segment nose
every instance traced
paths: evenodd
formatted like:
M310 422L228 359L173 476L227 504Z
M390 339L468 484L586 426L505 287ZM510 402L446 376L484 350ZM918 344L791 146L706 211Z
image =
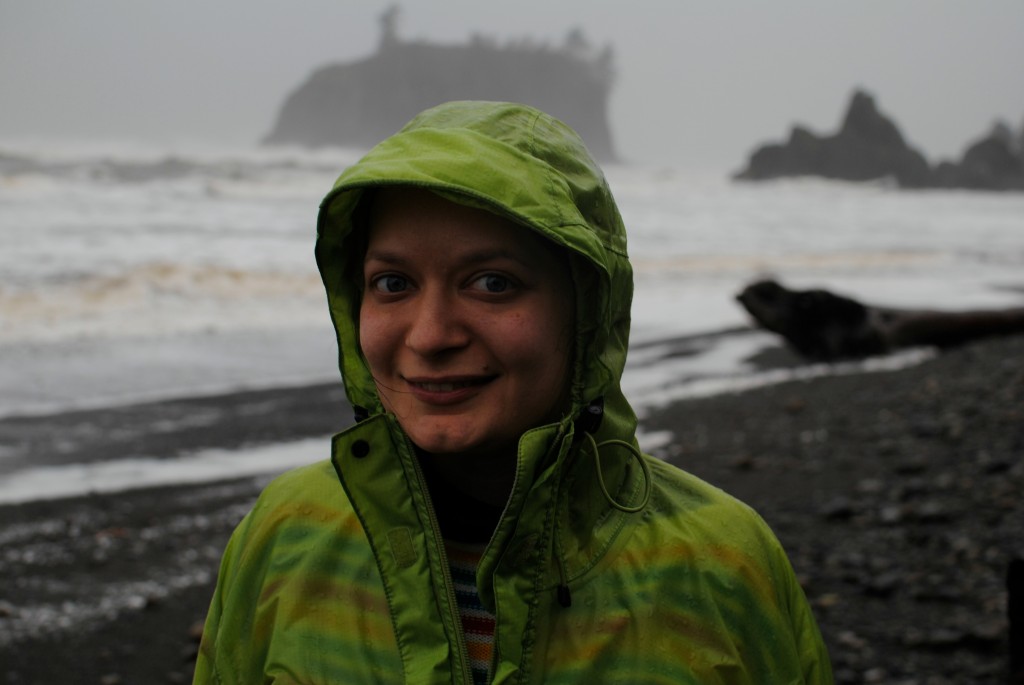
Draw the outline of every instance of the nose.
M405 343L408 348L423 356L434 356L466 346L469 341L469 334L457 301L457 297L450 297L440 289L426 288L416 299L406 333Z

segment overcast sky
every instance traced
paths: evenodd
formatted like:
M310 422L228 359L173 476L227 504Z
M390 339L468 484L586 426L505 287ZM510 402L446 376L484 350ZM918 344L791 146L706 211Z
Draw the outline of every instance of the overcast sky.
M593 44L614 46L618 76L609 104L613 137L622 157L636 161L729 171L741 167L755 144L785 138L792 123L804 123L821 134L834 130L854 88L863 86L930 160L957 155L999 117L1018 127L1024 122L1024 0L628 0L517 0L511 3L470 0L404 2L398 35L454 43L476 32L502 40L527 37L559 44L570 27L580 26ZM378 17L388 0L0 0L0 142L56 138L142 140L170 146L201 141L246 145L267 133L285 96L317 66L363 58L374 52L379 32Z

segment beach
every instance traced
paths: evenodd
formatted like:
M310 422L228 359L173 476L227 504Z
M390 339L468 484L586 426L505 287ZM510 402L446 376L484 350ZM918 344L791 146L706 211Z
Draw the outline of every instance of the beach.
M53 142L0 148L0 586L0 682L160 683L188 682L220 555L232 530L274 473L329 457L330 436L353 421L338 376L336 343L312 253L318 203L340 170L359 157L354 150L83 147ZM1022 194L949 191L904 192L882 181L856 184L807 179L743 185L711 173L638 165L611 165L606 171L628 229L635 284L629 354L621 386L640 417L640 446L738 496L759 511L783 541L818 617L841 683L977 683L998 681L1007 668L1005 568L1011 556L1022 556L1023 339L984 341L943 354L919 348L861 362L811 365L791 355L774 335L756 329L734 298L744 285L770 275L792 288L823 287L872 305L950 310L1022 306Z
M681 402L647 419L648 428L673 430L674 437L663 456L750 503L769 522L787 550L822 629L839 683L1004 683L1008 659L1005 577L1009 560L1024 554L1024 337L979 342L898 371L832 376L771 386L743 393Z
M709 481L753 506L770 524L786 548L820 624L839 683L993 683L1006 678L1009 646L1004 577L1010 559L1024 556L1024 348L1024 336L978 342L900 369L817 375L745 390L674 400L642 411L641 430L659 437L655 454ZM215 580L220 554L232 530L271 475L261 475L0 505L0 674L7 683L189 683L203 620ZM76 411L59 416L0 418L0 435L36 441L39 453L55 454L53 435L76 426L117 425L137 448L140 439L154 455L217 449L243 453L270 444L298 441L327 457L330 434L351 422L338 382ZM117 460L117 431L101 430L74 444ZM781 347L761 353L776 367L801 363Z

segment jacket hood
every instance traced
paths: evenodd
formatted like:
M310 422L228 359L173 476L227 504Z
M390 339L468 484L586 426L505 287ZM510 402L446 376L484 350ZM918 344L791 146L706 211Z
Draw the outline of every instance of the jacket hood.
M605 178L576 133L565 124L533 108L516 103L450 102L422 112L402 129L343 172L320 206L316 254L339 344L339 361L349 401L372 416L384 412L367 364L357 344L364 239L360 205L367 190L388 186L411 186L428 189L449 200L493 212L538 233L568 251L575 290L575 338L569 419L603 405L602 436L632 438L636 418L620 392L620 380L626 359L633 283L623 223Z

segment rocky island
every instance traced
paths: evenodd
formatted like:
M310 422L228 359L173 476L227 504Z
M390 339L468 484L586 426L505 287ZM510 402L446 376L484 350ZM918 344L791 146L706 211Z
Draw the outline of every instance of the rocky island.
M827 136L818 136L802 126L794 126L786 143L761 145L751 156L746 168L733 177L740 180L763 180L791 176L817 176L858 182L891 177L902 188L958 188L982 190L1024 190L1024 128L1016 132L1005 123L997 122L990 132L969 145L958 162L944 161L934 166L930 165L923 154L908 144L894 122L879 111L872 96L858 89L853 95L838 132Z
M398 10L394 6L381 15L381 37L376 53L358 62L321 66L287 97L264 144L292 144L312 147L329 146L370 147L399 129L418 112L445 101L467 99L514 101L535 106L566 122L579 133L596 159L607 162L616 159L606 112L614 72L611 46L595 49L579 29L569 30L561 47L551 47L526 40L501 45L486 37L475 35L465 44L445 45L400 39L396 29Z

